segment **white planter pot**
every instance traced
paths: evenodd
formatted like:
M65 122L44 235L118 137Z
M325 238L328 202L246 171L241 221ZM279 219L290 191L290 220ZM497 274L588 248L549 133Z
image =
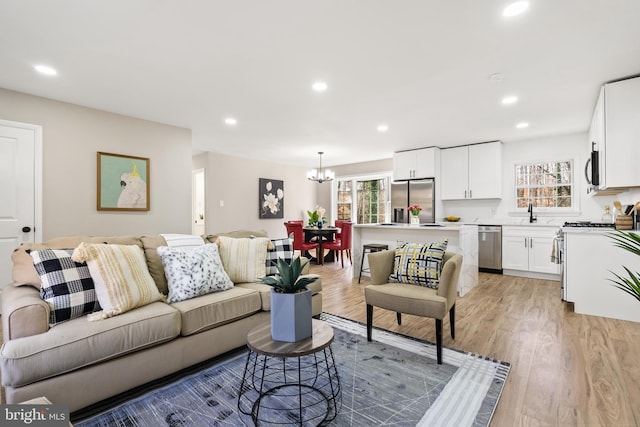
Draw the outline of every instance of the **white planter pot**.
M308 338L312 336L312 315L311 290L292 294L277 293L271 290L271 331L272 339L277 341L294 342Z
M420 220L418 215L411 215L410 220L410 224L414 225L418 225L420 224Z

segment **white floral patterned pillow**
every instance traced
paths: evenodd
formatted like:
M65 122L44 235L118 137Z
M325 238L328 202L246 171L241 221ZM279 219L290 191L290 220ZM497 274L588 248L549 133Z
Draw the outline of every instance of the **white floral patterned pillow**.
M207 244L202 246L187 248L162 246L157 249L162 261L167 279L169 291L168 299L169 303L181 301L214 292L226 290L233 287L233 283L223 268L217 245L213 244Z

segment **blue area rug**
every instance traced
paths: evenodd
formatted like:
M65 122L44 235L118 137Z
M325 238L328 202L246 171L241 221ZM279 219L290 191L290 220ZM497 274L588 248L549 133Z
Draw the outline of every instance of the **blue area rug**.
M436 349L434 344L379 329L374 329L373 342L366 342L366 327L362 324L324 313L320 318L333 326L335 336L332 347L339 375L342 392L342 404L338 414L329 426L488 426L502 391L510 367L508 363L465 352L443 348L443 365L436 364ZM76 427L117 426L168 427L191 426L232 426L253 425L251 418L238 412L238 392L246 360L246 350L216 364L90 418L73 422ZM284 411L281 425L293 425Z

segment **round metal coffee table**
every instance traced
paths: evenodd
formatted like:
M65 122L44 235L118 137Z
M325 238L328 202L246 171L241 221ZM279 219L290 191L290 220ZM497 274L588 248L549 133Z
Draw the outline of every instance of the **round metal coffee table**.
M325 425L335 418L341 406L341 386L331 346L334 336L332 327L322 321L313 319L313 336L307 339L292 343L271 340L270 323L254 328L248 335L248 344L249 350L238 397L238 408L241 413L251 417L255 425Z

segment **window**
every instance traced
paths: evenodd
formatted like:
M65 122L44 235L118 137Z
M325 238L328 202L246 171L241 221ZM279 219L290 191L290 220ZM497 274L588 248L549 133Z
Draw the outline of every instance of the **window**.
M388 185L386 185L387 179L372 179L374 180L356 181L357 189L357 224L363 224L378 223L385 222L387 208L386 210L388 197L387 193Z
M335 218L339 220L346 220L353 221L358 224L378 223L388 221L388 208L390 205L390 194L389 192L390 174L372 176L347 178L337 179L334 187L335 191Z
M573 170L571 161L557 161L555 162L545 162L529 164L520 164L515 166L515 171L516 183L515 187L516 193L516 208L527 208L529 203L538 208L551 208L548 210L556 210L562 208L573 208Z
M342 220L351 221L351 214L352 198L351 194L352 180L339 180L337 183L337 219Z

